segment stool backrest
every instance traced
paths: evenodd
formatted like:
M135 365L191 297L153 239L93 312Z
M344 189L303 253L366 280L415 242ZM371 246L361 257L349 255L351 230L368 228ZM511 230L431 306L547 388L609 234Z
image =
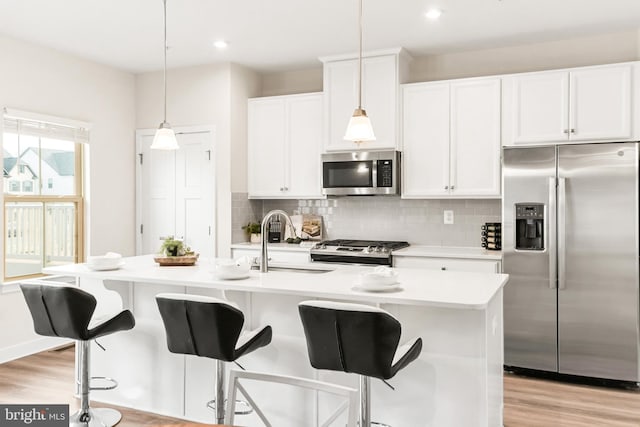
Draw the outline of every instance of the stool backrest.
M383 310L365 305L322 301L307 301L299 304L299 311L307 342L308 351L311 364L314 368L355 373L376 378L387 379L392 377L391 367L401 334L401 325L392 315Z
M40 335L48 336L63 337L78 340L88 340L88 326L96 306L96 300L94 296L76 287L60 285L26 284L21 284L20 286L33 320L35 332Z
M181 294L158 294L156 300L165 327L168 350L174 353L189 354L226 361L235 361L235 347L243 327L244 321L243 313L226 301L211 297L193 296Z

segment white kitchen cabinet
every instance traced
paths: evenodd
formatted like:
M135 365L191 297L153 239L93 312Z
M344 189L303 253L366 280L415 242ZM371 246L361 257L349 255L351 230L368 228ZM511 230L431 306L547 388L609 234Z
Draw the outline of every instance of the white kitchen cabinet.
M635 71L633 64L628 63L557 71L530 73L505 77L503 81L503 145L514 145L592 141L627 140L632 138L632 121L633 99L632 82Z
M392 51L376 52L363 55L362 64L362 106L370 118L377 141L365 142L358 147L355 143L343 139L349 120L358 104L358 57L333 57L321 58L324 64L323 74L325 99L326 135L324 147L326 151L341 151L391 149L398 149L398 115L399 83L403 81L407 72L408 56L401 48Z
M320 161L322 130L322 93L307 94L249 99L248 111L248 188L249 198L323 198L321 191L321 165Z
M500 80L496 78L482 78L404 85L402 89L403 101L403 198L454 198L458 197L473 198L492 198L500 196Z
M501 268L500 261L492 260L466 259L449 258L410 256L397 256L393 258L394 262L394 267L422 268L430 270L457 271L470 272L501 273Z

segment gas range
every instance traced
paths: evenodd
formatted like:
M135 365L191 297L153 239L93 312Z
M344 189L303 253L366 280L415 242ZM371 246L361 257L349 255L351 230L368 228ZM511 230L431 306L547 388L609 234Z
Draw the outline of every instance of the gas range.
M355 240L338 239L323 241L315 245L310 252L312 261L327 262L364 264L381 265L392 265L392 251L410 246L408 242L389 241Z

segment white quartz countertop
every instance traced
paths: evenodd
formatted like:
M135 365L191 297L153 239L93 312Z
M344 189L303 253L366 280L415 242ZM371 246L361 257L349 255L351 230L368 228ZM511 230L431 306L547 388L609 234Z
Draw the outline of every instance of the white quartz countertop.
M412 245L409 247L393 251L393 257L404 257L430 257L449 258L472 259L502 260L502 251L491 251L478 247L452 247L434 246Z
M145 285L156 284L221 289L261 293L296 295L312 298L335 299L374 303L414 305L466 309L484 309L492 299L508 281L508 275L504 274L460 272L406 268L396 268L399 286L391 292L370 292L358 290L356 286L361 272L370 271L371 267L322 265L331 271L323 273L271 271L267 273L252 270L247 279L233 280L219 280L213 275L214 263L210 260L202 259L194 266L161 267L153 261L153 254L135 257L125 258L123 267L110 271L92 271L84 264L73 264L44 268L43 273L50 274L141 283Z

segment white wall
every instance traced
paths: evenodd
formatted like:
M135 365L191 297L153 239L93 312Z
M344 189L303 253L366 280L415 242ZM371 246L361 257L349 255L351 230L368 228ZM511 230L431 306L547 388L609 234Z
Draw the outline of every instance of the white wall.
M640 29L638 30L548 42L481 50L415 57L410 66L408 82L416 82L533 71L640 60ZM317 68L264 74L262 82L262 96L282 95L306 92L322 91L322 68L319 64Z
M168 70L167 77L167 121L174 127L193 125L214 125L216 129L215 151L216 169L215 207L216 211L216 243L218 256L229 256L231 239L231 185L246 189L246 98L259 93L259 76L242 66L228 64L207 65ZM156 128L162 119L162 72L140 74L136 76L136 128Z
M0 106L89 122L93 124L91 133L89 182L90 206L88 221L90 238L86 253L98 254L113 250L130 256L135 250L135 238L134 133L134 76L128 73L42 47L0 36L0 55L3 65L0 69ZM0 350L0 360L17 355L24 349L32 350L36 336L32 331L32 323L21 294L16 293L0 294L0 343L8 352ZM3 220L0 208L0 225Z

